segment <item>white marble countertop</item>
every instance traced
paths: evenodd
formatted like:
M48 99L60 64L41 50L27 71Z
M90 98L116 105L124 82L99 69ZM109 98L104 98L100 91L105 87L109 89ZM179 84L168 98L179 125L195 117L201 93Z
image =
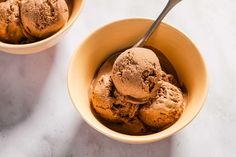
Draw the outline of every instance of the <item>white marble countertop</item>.
M80 42L90 33L103 25L118 19L133 17L148 17L155 18L164 6L167 0L144 0L121 0L117 1L105 0L86 0L84 8L80 17L67 34L64 39L55 46L39 54L20 56L7 54L0 51L0 157L119 157L123 156L150 157L156 156L165 157L197 157L201 156L214 157L234 157L236 153L236 66L235 57L236 59L236 0L184 0L166 17L164 21L176 27L187 34L195 41L202 53L208 66L210 80L209 93L205 105L198 116L192 123L175 135L159 142L141 145L133 145L121 143L110 139L99 133L85 123L73 106L68 95L67 88L67 71L70 58Z

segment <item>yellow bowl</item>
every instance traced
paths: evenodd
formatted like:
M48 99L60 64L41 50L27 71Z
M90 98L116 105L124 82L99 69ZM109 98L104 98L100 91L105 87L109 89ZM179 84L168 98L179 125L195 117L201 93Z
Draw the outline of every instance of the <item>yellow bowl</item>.
M93 33L82 43L73 56L69 69L68 76L68 89L73 103L82 116L85 121L96 130L113 139L124 142L136 144L152 142L160 140L174 134L191 122L198 113L203 105L207 94L208 86L208 80L207 69L203 59L198 49L188 37L176 29L166 24L162 23L149 40L147 44L162 51L175 68L180 79L186 86L188 93L187 107L179 120L170 127L160 132L151 135L135 136L127 135L113 131L105 126L96 119L91 110L89 100L88 92L91 81L92 81L96 71L106 58L113 53L131 46L135 44L144 34L153 22L153 20L136 18L138 19L126 19L109 24L101 28Z
M47 38L33 43L27 44L11 44L5 43L0 41L0 51L8 52L9 53L21 55L22 54L30 54L45 50L51 47L57 43L64 35L66 32L72 25L78 17L80 13L84 3L84 0L73 0L73 5L71 14L69 19L66 25L56 33L53 35Z

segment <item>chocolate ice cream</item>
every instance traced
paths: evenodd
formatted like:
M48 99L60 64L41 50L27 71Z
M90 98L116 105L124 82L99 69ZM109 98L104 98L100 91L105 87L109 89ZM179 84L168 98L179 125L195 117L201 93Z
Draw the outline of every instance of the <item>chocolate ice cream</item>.
M112 111L113 103L114 101L112 96L111 96L113 85L110 75L102 75L101 77L96 80L92 95L92 103L95 110L101 117L111 122L117 122L121 121L117 115Z
M182 113L184 109L185 105L184 98L182 93L181 90L172 84L168 82L164 81L159 81L160 88L159 89L157 93L157 98L152 102L150 102L146 104L140 109L139 114L140 119L147 125L154 128L159 129L163 129L169 126L178 120Z
M63 27L67 21L69 17L69 10L67 4L64 0L23 0L21 4L21 17L23 26L26 31L31 35L37 38L45 38L52 35L53 34Z
M144 48L131 48L122 53L119 53L110 57L100 68L91 86L91 103L97 117L103 124L112 129L119 132L132 135L141 135L154 133L162 130L168 127L178 120L184 109L185 105L185 101L183 93L175 71L174 69L166 57L157 50L152 48L152 50Z
M71 3L72 0L14 0L5 0L0 2L0 40L7 43L12 43L16 44L23 43L29 43L43 39L48 37L52 35L61 29L65 25L68 20L70 11L69 8L72 8Z
M139 103L134 103L130 100L125 96L118 92L115 88L115 87L111 78L111 75L113 64L118 55L114 55L109 58L100 68L95 79L94 79L92 84L91 87L91 97L92 107L95 111L95 113L99 119L105 123L105 124L108 122L112 122L116 125L109 125L110 128L116 130L127 133L132 134L143 134L144 132L144 126L142 122L137 118L138 108L139 110Z
M18 4L18 0L9 0L7 1L0 1L0 40L5 42L12 43L18 43L25 38L24 34L21 27L20 16L20 10Z
M159 79L159 75L158 75L161 70L161 67L159 61L154 52L148 49L142 48L133 48L127 50L120 55L116 60L113 66L112 75L112 79L118 91L124 95L130 96L134 98L143 99L151 97L156 95L156 92L158 88L158 84L157 83Z

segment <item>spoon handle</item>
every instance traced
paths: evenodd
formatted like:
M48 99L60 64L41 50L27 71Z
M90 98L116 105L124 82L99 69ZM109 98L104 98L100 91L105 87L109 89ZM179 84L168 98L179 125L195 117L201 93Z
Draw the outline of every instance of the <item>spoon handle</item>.
M182 0L169 0L167 4L162 12L159 16L151 26L144 36L132 47L143 47L146 42L152 34L160 24L163 19L172 8Z

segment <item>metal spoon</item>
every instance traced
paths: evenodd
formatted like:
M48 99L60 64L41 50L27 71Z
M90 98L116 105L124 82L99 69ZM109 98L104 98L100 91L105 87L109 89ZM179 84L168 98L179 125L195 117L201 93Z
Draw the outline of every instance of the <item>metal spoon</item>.
M166 6L162 12L156 20L149 29L146 33L133 47L143 47L146 42L152 34L160 24L163 19L172 8L182 0L169 0Z

